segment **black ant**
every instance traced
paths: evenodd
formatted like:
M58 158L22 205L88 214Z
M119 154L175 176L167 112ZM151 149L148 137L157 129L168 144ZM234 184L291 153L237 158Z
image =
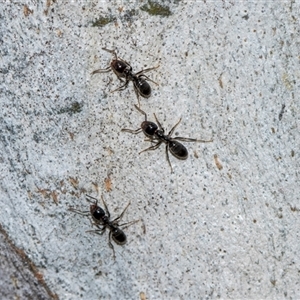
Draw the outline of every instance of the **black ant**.
M154 142L157 141L155 145L153 145L146 149L142 150L139 154L146 151L152 150L156 150L162 143L166 143L166 154L167 160L171 168L171 173L173 170L169 157L168 151L177 158L181 160L185 160L188 156L188 152L185 146L177 141L192 142L204 142L202 143L212 142L212 140L201 140L181 137L177 137L173 138L171 136L176 128L179 124L181 122L181 118L173 127L166 136L164 129L158 120L155 114L154 114L157 124L153 122L147 121L147 114L135 105L136 109L140 112L145 116L145 121L141 122L141 127L135 130L127 129L122 129L121 131L130 133L135 134L142 132L148 137L150 142Z
M88 198L95 200L90 206L90 211L81 211L70 207L69 210L76 213L86 216L92 216L93 223L91 224L94 225L99 229L94 230L90 230L87 232L93 232L102 235L107 227L110 230L109 235L109 241L108 243L110 248L112 248L114 257L115 259L115 251L112 243L110 242L112 238L116 244L120 245L124 245L127 240L125 233L119 227L129 226L139 221L139 220L129 222L122 224L117 223L123 216L125 212L130 204L130 201L128 204L120 215L112 221L110 221L110 213L102 195L101 197L105 210L98 206L98 200L92 196L86 195L88 201L91 202Z
M114 59L113 59L108 67L104 69L99 69L92 72L92 75L96 73L103 73L108 72L112 70L116 75L120 81L124 82L125 79L125 84L114 90L112 92L118 91L126 89L130 81L134 82L133 83L134 89L138 99L139 107L140 105L139 95L145 98L149 98L151 95L151 88L149 84L146 80L150 81L157 85L159 85L143 73L156 69L160 66L150 68L134 73L132 72L132 68L129 63L122 59L117 57L116 51L103 48L102 49L111 53L114 55Z

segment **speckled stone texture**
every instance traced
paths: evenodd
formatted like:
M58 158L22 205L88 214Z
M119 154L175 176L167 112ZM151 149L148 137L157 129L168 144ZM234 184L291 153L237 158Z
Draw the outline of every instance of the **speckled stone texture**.
M40 272L52 293L63 299L139 299L142 294L148 299L296 299L300 296L299 271L300 260L299 145L300 141L299 66L300 35L299 31L300 1L120 1L28 1L4 1L0 9L0 95L1 99L0 148L1 187L0 200L0 223L16 247L23 250ZM172 174L166 158L164 145L154 151L137 154L150 145L142 134L134 135L120 131L124 128L137 129L145 118L133 106L137 101L132 84L125 90L112 93L121 83L113 73L90 75L93 70L107 67L113 57L101 47L116 50L119 57L129 62L135 72L159 65L157 69L146 74L160 86L150 83L153 90L150 99L141 99L141 107L153 122L155 113L167 133L181 117L182 121L173 135L201 139L213 139L212 143L185 143L190 157L184 162L170 156L174 170ZM108 244L108 231L101 236L86 231L93 229L88 218L67 211L70 206L83 210L90 210L84 194L99 198L102 193L114 219L130 201L132 201L122 221L142 220L125 229L129 241L123 246L115 245L116 261Z

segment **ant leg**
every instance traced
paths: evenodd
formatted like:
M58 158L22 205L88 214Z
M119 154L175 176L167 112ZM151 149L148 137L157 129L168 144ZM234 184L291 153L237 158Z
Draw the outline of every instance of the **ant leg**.
M168 134L168 136L171 136L173 133L176 127L178 126L182 119L180 118L179 120L173 127Z
M114 223L116 222L114 221L120 220L123 216L125 212L131 203L132 202L129 202L121 214L111 222Z
M95 226L98 228L99 228L99 223L100 221L95 222L93 219L89 218L89 220L91 224L92 227Z
M89 195L86 195L87 198L86 199L88 202L92 202L92 201L88 199L89 198L95 200L95 204L97 204L98 200L97 198L96 200L96 198Z
M108 52L113 54L116 60L122 61L128 65L129 66L130 66L128 62L120 58L119 59L115 50L110 50L106 48L101 48L104 50Z
M200 142L204 143L213 142L213 140L203 140L188 138L180 137L176 137L172 139L186 142Z
M126 228L140 221L140 219L133 221L131 221L117 226Z
M143 74L139 76L139 78L143 77L147 79L147 80L152 82L153 83L157 85L160 85L158 83L154 81L150 78L147 76Z
M125 129L121 129L122 132L128 132L133 134L137 134L141 132L142 130L142 128L139 128L135 130L127 129L123 128ZM142 110L135 104L136 105L134 105L137 110L145 116L145 121L147 121L147 114Z
M101 195L101 198L105 208L108 218L109 219L110 218L110 214L107 206L105 201L104 200L103 195Z
M115 50L110 50L106 48L101 48L104 50L108 52L113 54L115 57L115 59L118 59L117 55Z
M92 72L91 75L93 75L97 73L105 73L111 71L111 67L110 66L104 69L98 69Z
M161 124L158 120L156 115L154 112L154 116L156 120L156 121L160 128L163 132L164 135L164 129Z
M103 226L102 228L94 230L89 230L85 232L93 233L101 235L103 235L104 231L105 233L106 226ZM97 225L96 226L99 228Z
M117 91L123 90L127 88L129 81L127 80L124 85L123 85L116 89L110 92L113 93Z
M111 249L113 250L113 255L115 261L116 257L114 247L112 243L111 244L111 239L112 233L110 230L109 236L109 240L108 244Z
M173 169L170 161L168 152L169 150L169 144L167 144L166 147L166 157L169 164L171 168L171 173L173 173Z
M123 84L124 81L121 77L117 76L117 77Z
M139 129L133 130L124 128L120 130L123 132L128 132L133 134L137 134L141 132L142 130L142 128L137 128Z
M137 98L138 102L138 108L140 108L140 96L139 98L140 95L138 90L135 85L136 84L133 84L135 93L136 93ZM135 106L136 107L137 107L136 103Z
M81 215L85 216L89 216L90 212L88 211L83 211L76 209L72 207L69 207L68 210Z
M150 137L152 138L145 138L144 140L145 142L149 142L154 143L158 141L159 139L155 137Z
M160 66L158 64L158 66L150 68L145 69L140 71L135 74L136 76L141 75L146 72L148 72L152 70L156 69Z
M158 143L152 146L150 146L150 147L145 149L138 153L141 154L143 152L144 152L152 150L156 150L162 143L162 141L159 141Z
M145 116L145 121L147 121L147 115L144 111L140 109L141 108L136 105L134 105L137 110Z

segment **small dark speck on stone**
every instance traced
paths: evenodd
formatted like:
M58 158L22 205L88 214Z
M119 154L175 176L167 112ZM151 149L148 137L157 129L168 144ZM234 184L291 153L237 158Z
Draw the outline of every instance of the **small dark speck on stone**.
M283 104L281 110L279 114L279 120L281 120L284 112L285 110L285 104Z
M294 150L291 150L291 155L293 158L295 154Z
M172 13L169 8L168 6L164 6L156 2L149 0L148 3L148 5L146 4L139 8L143 11L146 11L148 14L153 15L157 15L165 17L172 15Z
M39 138L38 134L34 133L33 138L33 140L37 143L39 143L40 142L40 138Z
M113 16L112 15L108 16L100 16L97 20L92 23L92 27L102 27L110 23L115 21L117 19Z
M248 15L244 15L242 18L246 20L250 19L249 18L249 15L247 14Z
M77 102L73 102L69 107L65 107L59 110L58 113L58 114L62 114L67 113L70 115L77 114L75 113L80 113L82 110L83 104L76 101Z

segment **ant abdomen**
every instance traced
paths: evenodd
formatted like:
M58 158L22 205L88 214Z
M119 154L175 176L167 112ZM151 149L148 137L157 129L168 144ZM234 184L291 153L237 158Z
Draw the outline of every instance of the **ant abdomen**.
M173 156L174 156L179 159L184 160L188 158L188 152L185 146L182 144L176 141L173 140L169 142L168 146L169 150Z
M125 233L121 230L118 228L114 228L116 229L112 230L112 238L117 244L122 245L126 244L127 239Z
M136 89L141 96L145 98L149 98L151 95L151 88L149 84L146 80L139 78L137 78L134 82Z

